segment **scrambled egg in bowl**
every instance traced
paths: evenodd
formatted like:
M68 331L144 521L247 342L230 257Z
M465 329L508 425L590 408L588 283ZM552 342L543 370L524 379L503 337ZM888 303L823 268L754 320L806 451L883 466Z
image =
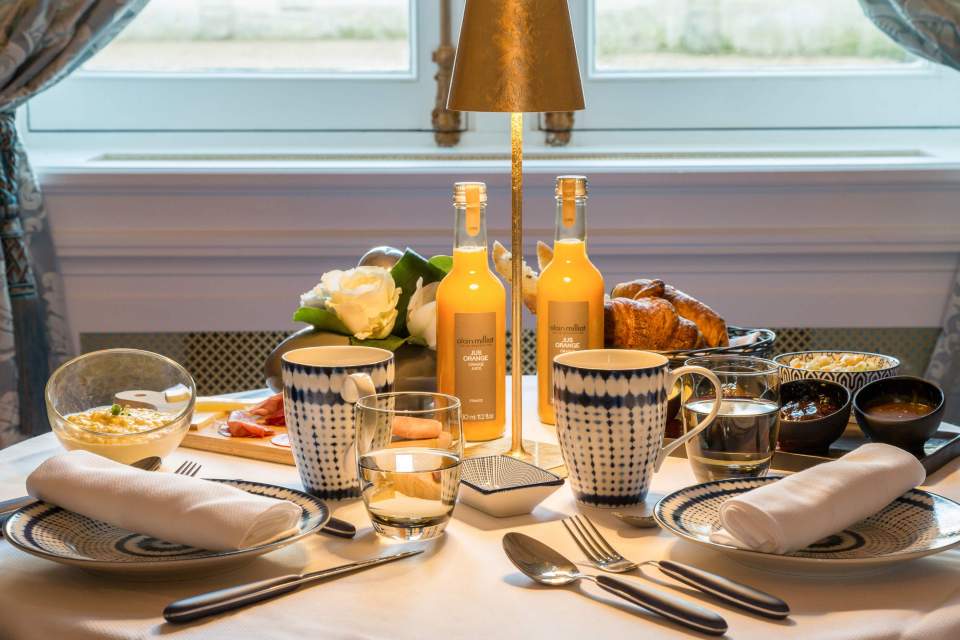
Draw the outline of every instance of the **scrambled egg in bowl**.
M170 423L177 416L152 409L120 407L118 411L118 404L111 407L100 407L66 416L67 421L89 431L104 434L133 434L152 430Z
M64 416L54 430L62 445L68 450L83 449L116 460L127 463L153 456L165 457L180 444L189 426L189 417L178 420L178 415L149 408L124 407L114 405L97 407Z

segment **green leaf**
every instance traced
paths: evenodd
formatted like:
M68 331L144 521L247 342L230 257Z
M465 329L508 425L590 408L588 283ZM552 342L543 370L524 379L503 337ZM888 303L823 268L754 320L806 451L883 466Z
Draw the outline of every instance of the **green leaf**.
M319 330L323 330L344 335L350 335L350 331L336 315L335 313L325 308L311 307L306 306L298 308L292 319L296 322L303 322L311 325Z
M403 338L392 334L382 339L358 339L352 336L350 341L353 346L363 346L374 347L394 351L407 342L409 338Z
M445 273L449 273L453 265L453 259L451 256L443 255L437 255L430 258L428 262L441 270Z
M402 289L397 306L398 314L393 331L395 335L405 338L409 335L406 326L406 313L410 298L416 290L416 285L419 278L423 277L423 286L441 280L447 275L445 271L431 263L425 258L408 247L404 254L390 271L396 285Z

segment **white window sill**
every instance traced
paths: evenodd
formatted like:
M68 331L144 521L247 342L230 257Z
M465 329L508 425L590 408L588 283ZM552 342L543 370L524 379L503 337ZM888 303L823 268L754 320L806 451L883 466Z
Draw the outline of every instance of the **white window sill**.
M208 139L195 135L181 140L174 134L136 140L125 134L98 135L95 146L84 136L29 133L26 137L32 165L48 184L66 180L74 185L85 176L99 184L101 179L151 175L192 177L241 175L282 176L337 174L506 174L509 170L509 143L506 132L482 133L467 131L458 147L445 149L434 146L431 132L393 133L387 146L384 134L360 132L287 137L277 134L222 135ZM542 131L525 131L525 171L532 175L575 171L590 174L842 174L902 172L953 172L960 169L960 129L866 129L862 130L691 131L577 131L570 146L561 148L545 147Z

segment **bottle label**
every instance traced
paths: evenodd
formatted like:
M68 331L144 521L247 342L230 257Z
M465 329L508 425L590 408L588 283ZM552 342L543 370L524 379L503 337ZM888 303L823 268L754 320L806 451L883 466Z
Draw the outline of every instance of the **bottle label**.
M565 180L561 182L562 208L562 213L561 220L564 228L570 228L574 225L576 218L576 212L575 191L576 185L573 180Z
M479 313L454 313L455 359L455 394L461 401L462 420L467 421L483 421L496 419L496 393L497 387L496 372L497 353L496 312L481 312Z
M465 225L467 234L471 237L475 237L480 232L480 192L477 185L469 185L466 191L466 210Z
M584 301L569 302L565 301L549 301L547 314L548 365L547 369L548 383L548 401L551 406L554 402L553 393L553 360L556 355L587 348L588 334L588 302Z

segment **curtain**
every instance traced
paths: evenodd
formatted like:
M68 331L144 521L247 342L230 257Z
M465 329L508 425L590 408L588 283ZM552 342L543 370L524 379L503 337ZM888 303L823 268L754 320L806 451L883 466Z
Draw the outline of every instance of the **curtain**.
M960 0L859 0L864 12L883 32L907 50L922 58L960 70ZM954 422L960 419L960 268L958 268L944 313L941 331L926 371L926 377L936 382L943 388L947 398L945 418Z
M66 317L61 279L42 196L17 132L15 110L33 96L60 81L111 40L145 5L148 0L0 0L0 248L0 259L5 278L0 278L0 448L49 429L42 392L52 370L71 354L72 343Z

